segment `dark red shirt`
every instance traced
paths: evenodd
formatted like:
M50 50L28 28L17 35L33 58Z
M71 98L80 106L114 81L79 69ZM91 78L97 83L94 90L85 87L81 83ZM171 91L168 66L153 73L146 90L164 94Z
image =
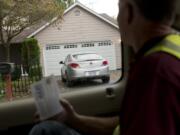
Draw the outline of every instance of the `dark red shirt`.
M137 55L137 59L135 63L132 67L130 71L125 96L122 105L120 116L121 135L180 135L180 60L173 56L163 52L157 52L144 57L144 53L156 44L162 38L158 38L152 40L146 44Z

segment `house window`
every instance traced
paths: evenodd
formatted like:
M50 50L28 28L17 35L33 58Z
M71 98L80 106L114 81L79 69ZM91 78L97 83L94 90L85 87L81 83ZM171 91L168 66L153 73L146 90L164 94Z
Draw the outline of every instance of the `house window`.
M86 43L82 44L81 48L82 47L94 47L94 43Z
M74 16L80 16L81 13L80 10L75 10L74 14L76 15Z
M73 44L67 44L69 45L65 45L64 48L64 49L77 48L77 45Z
M98 45L99 46L108 46L112 45L112 42L110 41L101 41L103 42L99 42Z
M48 45L50 46L46 46L46 50L53 50L60 49L60 46L56 45Z

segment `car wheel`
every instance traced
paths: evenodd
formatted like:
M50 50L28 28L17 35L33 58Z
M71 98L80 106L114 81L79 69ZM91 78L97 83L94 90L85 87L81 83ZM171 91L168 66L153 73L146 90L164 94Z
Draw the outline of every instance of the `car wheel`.
M67 81L66 80L63 76L62 71L61 72L61 79L63 83Z
M67 87L72 87L74 84L74 82L69 80L66 80L66 83Z
M66 79L63 78L63 76L61 76L61 79L63 83L66 82Z
M109 76L107 77L102 78L102 82L104 83L108 83L110 81L110 77Z
M66 73L66 86L69 87L73 86L74 83L72 83L74 82L68 79L67 71Z

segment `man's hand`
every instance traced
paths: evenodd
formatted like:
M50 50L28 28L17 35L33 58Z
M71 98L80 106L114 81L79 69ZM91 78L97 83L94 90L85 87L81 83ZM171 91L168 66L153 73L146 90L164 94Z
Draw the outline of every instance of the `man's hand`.
M60 102L61 106L62 104L63 109L64 110L60 113L54 116L47 119L45 120L55 120L61 122L68 122L66 123L70 122L75 119L78 115L71 104L66 100L65 99L61 99ZM41 121L39 114L36 112L34 116L34 122L37 123L43 121L42 119Z
M64 111L64 118L65 116L64 122L70 123L74 121L73 120L77 118L78 116L77 112L75 111L73 107L67 100L63 99L61 99L60 102L63 107Z

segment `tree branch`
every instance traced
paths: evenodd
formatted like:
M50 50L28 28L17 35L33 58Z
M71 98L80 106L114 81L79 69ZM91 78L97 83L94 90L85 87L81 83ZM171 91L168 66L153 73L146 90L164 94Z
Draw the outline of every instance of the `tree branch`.
M1 43L0 44L2 43L3 45L5 43L3 31L3 30L2 26L3 28L2 21L0 19L0 39Z
M13 12L17 5L17 1L16 4L9 10L10 11L6 13L1 17L4 18L10 14L12 12Z
M12 39L18 35L26 28L28 27L23 27L16 32L14 32L14 33L9 35L7 41L11 42Z

